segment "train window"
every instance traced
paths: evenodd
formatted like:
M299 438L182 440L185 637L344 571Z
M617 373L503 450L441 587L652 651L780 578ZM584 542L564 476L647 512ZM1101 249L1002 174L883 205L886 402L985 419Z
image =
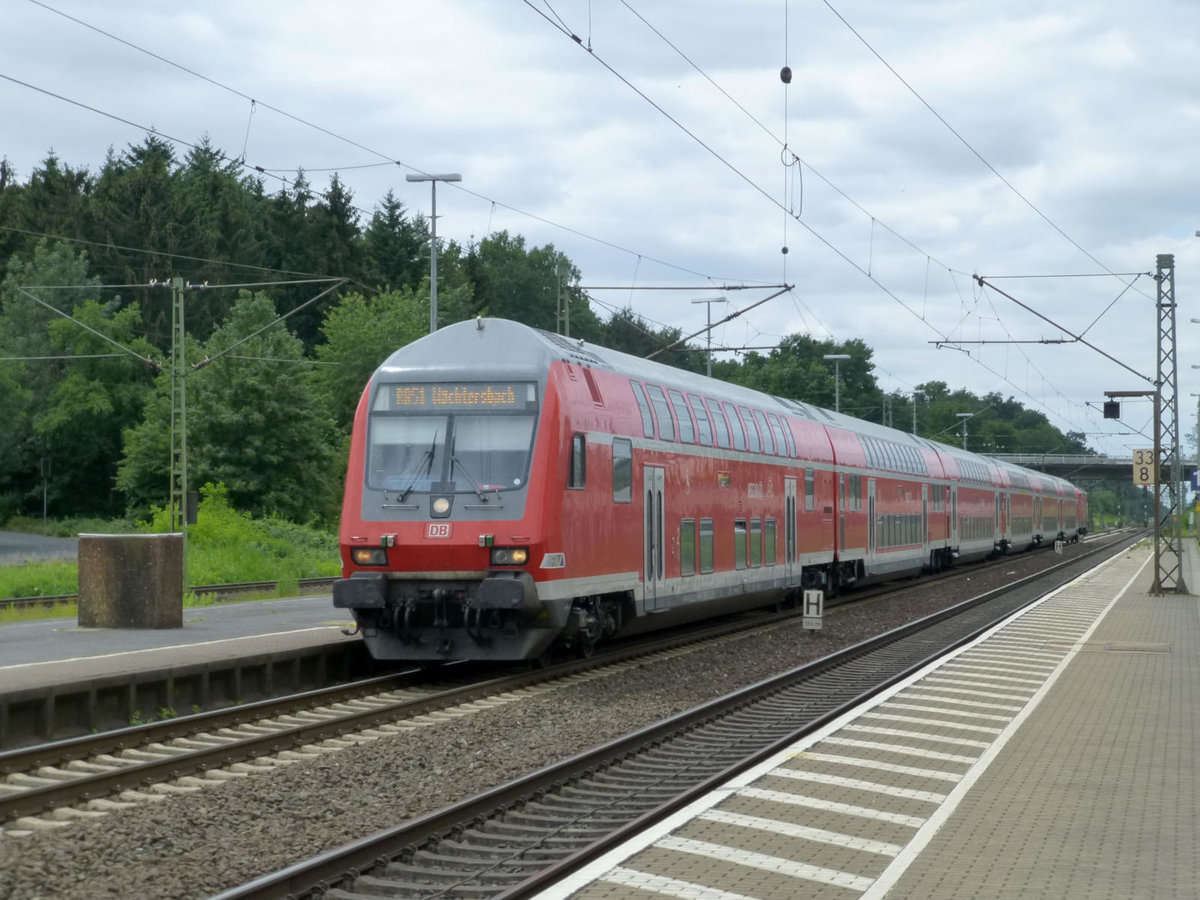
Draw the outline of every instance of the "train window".
M762 453L762 444L752 415L747 407L742 406L738 406L737 410L739 414L746 433L748 444L748 448L751 452Z
M681 519L680 530L680 554L681 576L693 576L696 572L695 527L695 519Z
M671 389L668 393L679 427L679 441L686 443L695 443L695 431L689 410L683 396L680 391Z
M699 561L701 573L712 573L714 569L714 533L713 520L709 518L700 519L699 544Z
M642 386L640 383L632 382L632 385L641 416L643 428L644 436L650 438L655 437L654 423L649 404Z
M735 568L741 570L747 568L747 539L748 535L747 524L747 520L743 518L739 518L734 520L734 544Z
M730 448L731 442L729 428L718 403L714 399L702 401L711 414L711 419L715 434L717 446L721 448Z
M570 468L568 483L568 487L572 489L582 489L586 487L586 435L582 433L575 433L572 438Z
M775 444L775 440L764 414L758 410L753 410L753 416L763 439L764 452L770 455L776 454Z
M762 522L760 518L752 518L750 522L749 543L749 566L752 568L762 566Z
M620 503L632 503L632 484L633 480L632 455L632 441L622 438L613 438L613 501Z
M659 429L659 438L666 441L675 441L675 430L668 403L662 389L654 385L648 385L647 387Z
M791 442L789 434L785 425L781 423L780 419L776 414L768 413L767 416L770 422L770 427L775 439L777 454L785 456L794 456L794 449Z
M805 511L813 511L815 507L815 474L813 469L804 469L805 487Z
M687 400L696 420L697 430L697 442L702 445L712 446L712 430L708 413L701 399L692 395L688 395Z
M732 436L732 441L734 449L741 450L745 450L747 447L744 430L733 405L724 401L721 405L727 417Z
M764 525L764 539L765 565L773 567L776 563L776 520L773 518L766 518Z

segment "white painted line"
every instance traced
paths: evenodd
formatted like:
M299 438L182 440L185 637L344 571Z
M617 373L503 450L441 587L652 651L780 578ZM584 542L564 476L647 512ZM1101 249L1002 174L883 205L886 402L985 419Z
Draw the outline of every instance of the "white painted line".
M911 755L938 761L971 765L976 761L977 756L965 756L939 752L916 746L907 746L898 744L831 737L826 739L825 743L865 750L874 750L899 753L905 755Z
M962 778L961 774L938 770L899 765L866 758L841 756L817 752L808 751L803 754L802 758L815 760L830 763L906 775L956 782Z
M970 709L987 709L1008 712L1014 714L1019 711L1020 706L1016 706L967 700L947 695L965 693L960 691L931 692L925 693L921 687L915 687L905 694L905 698L918 699L926 701L938 702L955 707L961 706Z
M1045 673L1029 673L1038 677L1023 678L1012 675L1012 667L1003 669L996 666L961 664L955 666L948 674L968 676L985 679L989 682L999 682L1008 684L1029 685L1040 685Z
M925 818L892 813L867 807L863 807L778 791L747 787L737 792L738 796L818 810L891 823L916 829L921 827L926 822Z
M902 850L901 846L777 820L713 809L701 814L698 818L705 820L742 828L747 828L880 855L894 857Z
M180 650L217 644L230 644L240 641L261 640L261 639L286 635L328 631L334 629L340 629L349 625L332 624L328 625L253 635L159 647L146 648L108 653L4 666L0 666L0 672L9 669L29 668L46 665L57 665L90 660L103 659L162 651Z
M936 804L944 801L945 794L901 788L890 785L826 774L785 768L781 768L768 773L774 776L850 789L879 793L903 799L916 800Z
M1017 695L1013 692L986 691L963 688L955 688L951 687L939 688L938 685L943 679L928 678L919 687L923 689L930 689L954 697L978 697L996 700L1017 702L1022 704L1028 700L1029 692L1022 695Z
M997 727L972 725L948 722L944 719L922 718L924 717L894 715L882 712L872 712L863 716L864 719L890 721L906 724L919 725L927 725L944 728L990 734L998 734L1003 730Z
M935 741L941 743L954 744L981 749L988 747L991 742L959 738L927 732L918 732L906 730L872 726L851 724L846 726L843 730L852 732L914 739Z
M739 894L684 881L641 872L625 867L615 867L598 880L618 885L686 900L759 900L749 895Z
M785 859L704 842L669 836L656 843L656 847L750 867L806 880L862 891L866 890L872 882L871 878L827 868L798 863Z
M937 706L926 706L917 704L897 702L893 701L885 705L887 709L896 709L930 713L942 715L953 715L972 719L996 721L1006 723L1011 720L1011 716L998 715L974 711L952 710ZM956 727L966 727L954 722L947 721L946 724Z
M1005 730L992 747L981 756L979 762L951 792L946 802L937 809L904 850L879 877L865 894L863 900L881 900L905 873L953 814L971 789L1053 687L1078 651L1071 650L1048 679L1045 685ZM1093 633L1100 623L1141 574L1151 560L1149 556L1094 619L1091 627L1085 633L1085 638Z
M733 793L744 789L747 796L753 796L759 790L748 786L797 757L806 754L818 759L837 760L822 754L808 754L810 748L863 714L886 704L891 707L987 720L1005 721L1009 718L978 711L983 708L1016 711L1009 707L938 698L922 698L918 691L914 697L913 686L928 673L968 653L973 653L1014 621L1038 609L1072 586L1067 585L1049 593L1029 607L990 629L971 642L876 695L868 704L837 719L732 779L728 783L699 799L536 895L536 900L564 900L593 881L600 879L629 858L729 797ZM853 762L855 766L885 770L888 766L863 760ZM958 782L960 777L937 771L926 776ZM1085 575L1097 573L1121 558L1116 557L1096 566ZM920 830L925 821L914 817L906 817L909 821L901 823ZM879 813L859 808L849 813L879 819ZM782 801L825 808L820 805L783 795ZM907 703L910 699L924 699L939 705L930 707ZM1013 658L1012 652L996 652L997 657ZM952 708L964 706L969 710Z

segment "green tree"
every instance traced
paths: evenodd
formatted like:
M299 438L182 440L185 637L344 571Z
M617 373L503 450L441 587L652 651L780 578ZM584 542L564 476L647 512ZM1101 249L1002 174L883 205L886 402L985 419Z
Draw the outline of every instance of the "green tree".
M301 342L280 323L273 324L277 314L268 296L241 292L229 318L190 358L198 361L187 371L188 481L193 485L209 482L225 484L231 503L238 509L258 515L276 514L295 520L334 517L342 475L338 468L333 424L314 403ZM165 451L169 440L170 380L160 377L145 421L126 432L125 451L117 482L135 512L144 513L147 502L163 505L170 461Z
M89 300L74 309L72 320L58 319L49 324L51 349L70 358L65 375L54 384L44 406L38 407L32 425L44 457L51 459L53 476L48 487L49 507L62 516L111 516L121 514L121 504L113 489L124 429L139 421L152 383L152 367L102 338L100 333L149 360L156 354L154 348L137 334L141 322L137 303L120 310Z
M508 319L549 331L565 331L564 317L569 312L571 337L596 340L603 332L584 295L577 290L578 274L567 257L554 249L553 245L526 250L524 238L502 231L485 238L472 248L466 259L466 270L475 287L474 307L467 315L480 314Z
M81 296L99 292L98 280L90 275L87 257L63 243L52 243L42 238L34 247L30 258L12 257L0 289L0 363L4 370L5 393L3 450L0 459L0 495L28 510L36 495L38 511L41 506L41 458L61 449L48 445L35 426L35 416L51 408L53 391L78 362L63 357L71 355L62 349L61 338L52 337L51 324L58 322L69 323L61 317L69 314Z
M429 296L418 296L410 287L366 297L357 292L346 295L328 313L321 327L325 340L316 350L318 360L324 364L313 368L311 376L314 400L343 432L349 429L361 394L372 373L392 352L428 333ZM467 288L461 287L451 291L450 302L460 304L466 302Z
M417 286L428 273L428 263L422 256L429 243L429 235L422 221L414 221L404 216L404 207L390 189L376 209L363 235L363 279L368 285L383 289Z

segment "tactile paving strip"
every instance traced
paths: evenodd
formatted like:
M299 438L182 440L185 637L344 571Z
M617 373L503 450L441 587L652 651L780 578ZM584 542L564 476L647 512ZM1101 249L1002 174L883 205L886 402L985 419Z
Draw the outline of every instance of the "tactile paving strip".
M1104 616L1144 567L1147 555L1125 553L1051 595L970 646L879 699L871 709L849 721L836 723L668 820L641 840L613 852L575 878L540 894L544 900L677 897L689 900L780 900L898 896L930 897L928 883L915 892L888 893L917 854L931 841L956 807L971 802L970 790L1037 705Z

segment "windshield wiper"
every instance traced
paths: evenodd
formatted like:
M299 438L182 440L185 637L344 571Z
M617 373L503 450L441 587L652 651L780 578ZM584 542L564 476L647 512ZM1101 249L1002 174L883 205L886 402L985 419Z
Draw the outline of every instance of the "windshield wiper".
M437 438L437 432L435 431L430 447L424 451L423 455L411 468L412 473L406 486L401 489L397 497L398 502L403 502L415 486L417 480L422 474L428 476L432 468L435 453ZM424 472L419 471L422 465L426 466ZM406 473L400 473L402 477Z
M487 500L484 489L478 480L468 470L455 453L456 437L451 439L451 445L450 449L451 457L452 471L456 466L468 481L472 485L480 500L486 502Z

